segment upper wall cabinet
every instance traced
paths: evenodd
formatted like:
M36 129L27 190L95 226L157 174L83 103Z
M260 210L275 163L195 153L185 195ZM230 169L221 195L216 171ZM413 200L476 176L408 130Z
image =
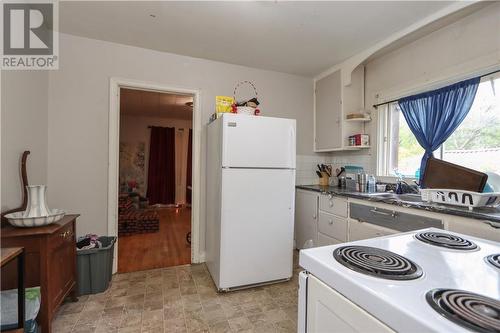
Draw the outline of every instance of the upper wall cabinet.
M344 84L341 73L341 69L334 71L330 74L315 80L314 115L314 152L322 152L346 150L357 150L362 148L349 146L349 136L364 133L364 125L363 121L347 121L347 114L358 113L364 108L364 66L358 66L352 73L351 82L348 86Z

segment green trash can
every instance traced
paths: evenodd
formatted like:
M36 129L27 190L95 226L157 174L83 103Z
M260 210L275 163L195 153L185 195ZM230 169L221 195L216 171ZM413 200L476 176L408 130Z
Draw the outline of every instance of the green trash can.
M117 237L103 236L98 238L103 247L84 250L77 250L78 289L80 295L93 294L104 292L108 287L112 277L112 273L114 252L114 247Z

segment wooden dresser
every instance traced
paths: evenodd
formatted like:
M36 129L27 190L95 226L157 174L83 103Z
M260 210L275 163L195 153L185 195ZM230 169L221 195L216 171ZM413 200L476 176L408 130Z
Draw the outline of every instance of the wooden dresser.
M51 332L51 322L58 308L67 295L76 300L77 293L75 221L79 215L66 215L62 220L48 226L33 228L15 228L11 226L1 228L1 247L25 247L25 275L26 287L41 286L41 308L37 318L43 333ZM16 267L6 268L1 278L2 290L15 288L16 278Z

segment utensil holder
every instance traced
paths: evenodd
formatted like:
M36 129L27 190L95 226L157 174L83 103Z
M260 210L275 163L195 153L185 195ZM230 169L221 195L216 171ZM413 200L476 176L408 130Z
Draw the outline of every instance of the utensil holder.
M330 183L330 178L326 172L321 172L322 177L320 178L319 179L319 185L324 186L328 186Z

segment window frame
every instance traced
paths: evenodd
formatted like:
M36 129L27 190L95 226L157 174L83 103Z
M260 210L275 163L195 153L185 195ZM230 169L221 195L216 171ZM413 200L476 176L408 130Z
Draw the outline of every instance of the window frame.
M390 165L391 139L390 130L392 125L391 120L390 113L392 105L397 105L397 102L387 103L378 107L377 112L378 123L377 124L377 160L376 171L377 177L383 181L393 181L397 179L397 176L391 174L389 169ZM498 79L500 78L500 73L496 72L486 76L482 77L480 83ZM438 148L434 153L436 158L443 159L444 155L444 147L445 143ZM412 181L419 181L413 177L405 177L406 180Z

